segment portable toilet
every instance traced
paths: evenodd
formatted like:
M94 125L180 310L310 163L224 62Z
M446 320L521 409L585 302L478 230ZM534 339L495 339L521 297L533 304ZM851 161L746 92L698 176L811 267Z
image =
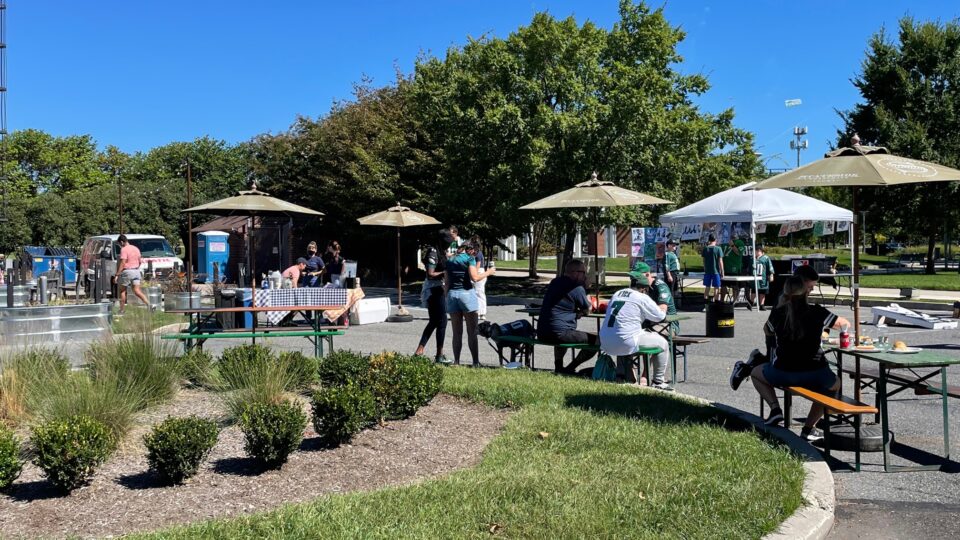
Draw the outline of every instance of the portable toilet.
M229 257L229 233L217 231L205 231L197 234L197 251L198 273L205 276L205 283L213 283L215 264L218 269L218 275L221 282L225 281L227 264Z

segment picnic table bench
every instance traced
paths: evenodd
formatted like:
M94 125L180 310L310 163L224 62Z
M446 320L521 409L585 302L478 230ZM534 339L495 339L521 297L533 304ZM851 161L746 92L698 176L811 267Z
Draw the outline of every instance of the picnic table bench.
M540 341L534 338L519 336L502 336L496 339L503 342L528 346L528 352L525 356L525 365L531 369L534 369L534 346L539 345L547 347L551 347L569 349L574 356L578 350L584 350L600 352L601 348L599 344L577 343L557 343ZM642 360L644 373L648 370L649 362L649 356L663 352L659 347L646 347L638 349L635 355Z
M785 389L784 398L784 410L785 426L789 428L791 419L791 396L796 395L824 407L824 448L826 456L830 458L830 435L831 417L836 417L839 421L852 425L854 431L855 471L859 472L861 468L861 461L860 457L861 449L861 415L878 413L878 407L868 405L848 396L842 396L835 397L810 390L802 387L790 386Z
M688 369L687 365L688 357L687 346L708 343L711 339L698 337L688 336L674 335L672 339L672 343L674 350L673 359L674 357L673 368L674 381L676 381L676 358L682 357L683 367L683 382L686 382L688 375Z

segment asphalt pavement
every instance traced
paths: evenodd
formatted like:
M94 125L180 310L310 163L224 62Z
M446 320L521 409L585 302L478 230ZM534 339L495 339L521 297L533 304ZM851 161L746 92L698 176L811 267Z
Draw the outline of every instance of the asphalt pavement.
M946 517L960 514L960 463L950 459L940 471L883 473L882 453L862 453L863 472L855 473L838 470L834 475L838 501L837 520L830 538L960 538L960 520ZM711 339L710 343L689 347L689 380L674 384L678 392L726 404L759 415L759 398L748 379L736 393L729 387L729 375L735 361L745 359L751 350L763 346L761 327L768 313L739 307L735 311L735 338ZM943 451L941 405L938 396L917 396L909 391L890 399L889 413L890 425L896 440L893 463L907 465L914 461L935 463ZM389 350L413 353L426 321L426 311L419 306L419 295L405 294L404 301L416 319L408 323L383 323L351 327L335 341L336 347L368 353ZM892 340L901 339L911 346L933 349L947 355L960 357L960 330L928 330L905 327L891 327L886 331ZM500 324L529 317L515 311L525 306L525 300L499 297L492 300L487 319ZM691 318L681 322L681 335L700 336L705 335L705 314L699 311L680 311ZM268 341L276 348L312 354L312 347L306 340L298 338L276 338ZM948 409L953 440L960 431L960 400L949 399ZM496 352L481 337L480 360L485 367L499 366ZM552 349L538 346L535 353L537 369L552 369ZM797 432L808 409L805 400L795 398L793 415L797 420L793 428ZM960 386L960 367L948 369L949 382ZM451 331L448 325L444 353L452 359ZM368 297L389 295L389 290L365 288ZM596 332L595 320L581 320L580 329ZM229 344L222 341L209 343L207 349L215 353ZM853 312L848 306L832 308L837 314L850 318ZM853 453L834 452L836 458L853 463ZM863 333L876 336L878 328L864 323ZM860 314L865 323L872 321L868 307ZM464 343L462 361L469 364L469 353ZM436 352L431 338L426 353L431 356ZM852 393L852 382L844 380L845 393ZM873 395L866 393L863 400L873 403ZM943 311L932 315L950 315Z

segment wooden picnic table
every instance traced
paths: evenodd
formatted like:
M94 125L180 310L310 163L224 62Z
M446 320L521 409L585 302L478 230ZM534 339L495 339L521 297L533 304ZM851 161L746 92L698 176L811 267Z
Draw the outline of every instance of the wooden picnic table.
M281 334L298 335L308 338L314 345L316 357L324 356L321 338L327 338L332 350L332 335L343 335L342 330L325 330L321 323L320 312L333 309L342 309L342 305L307 305L305 306L248 306L215 308L201 307L165 311L169 313L188 315L190 322L186 334L179 333L170 335L167 339L179 339L184 341L185 352L196 346L202 346L203 342L214 337L251 338L254 345L258 336L263 337L285 337ZM311 332L300 332L280 327L273 327L258 331L258 322L256 314L260 312L274 312L276 311L300 312L311 315L307 319L311 322ZM214 316L221 313L254 313L252 328L249 332L229 332L221 328L211 327L207 324Z
M834 346L824 349L836 353L838 377L844 372L843 358L846 354L854 358L855 399L860 400L862 381L865 377L861 370L861 361L876 363L878 370L876 382L877 407L880 413L881 426L883 441L883 460L885 472L939 470L943 465L909 466L891 466L889 460L890 438L888 408L888 398L908 389L913 389L919 393L940 394L942 406L943 438L944 449L943 464L948 463L950 455L948 397L949 387L947 383L947 367L960 364L960 358L953 357L924 350L911 354L865 350L854 348L843 349ZM931 385L927 381L939 374L940 378L939 387ZM906 370L909 375L905 376L898 373L890 373L895 370ZM914 370L928 368L929 372L919 373Z

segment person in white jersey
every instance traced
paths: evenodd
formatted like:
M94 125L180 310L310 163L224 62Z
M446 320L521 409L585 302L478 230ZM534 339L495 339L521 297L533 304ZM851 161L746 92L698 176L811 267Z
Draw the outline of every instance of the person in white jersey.
M626 357L635 353L639 347L659 347L662 352L652 356L653 364L652 387L666 391L674 390L664 381L668 359L668 344L666 339L654 331L645 327L646 322L662 322L666 315L646 292L650 282L643 273L630 271L631 283L630 288L621 289L612 296L608 304L599 335L601 350L612 356L618 356L618 365L630 366L629 361Z

